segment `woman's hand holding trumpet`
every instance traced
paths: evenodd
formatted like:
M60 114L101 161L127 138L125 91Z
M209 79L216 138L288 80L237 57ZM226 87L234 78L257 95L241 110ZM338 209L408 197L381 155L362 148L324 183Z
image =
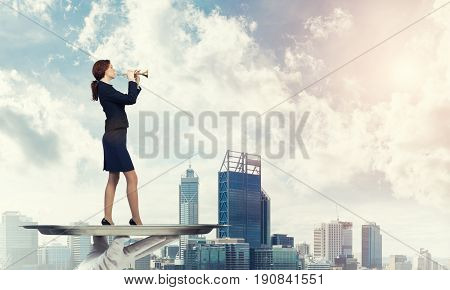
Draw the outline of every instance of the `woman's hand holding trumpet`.
M148 70L142 72L139 70L128 70L126 74L127 77L129 81L135 81L138 85L139 88L140 79L140 75L142 75L148 78Z

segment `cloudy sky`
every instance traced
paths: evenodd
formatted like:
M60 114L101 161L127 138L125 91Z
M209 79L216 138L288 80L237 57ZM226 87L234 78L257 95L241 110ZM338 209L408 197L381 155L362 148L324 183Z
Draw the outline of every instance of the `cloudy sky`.
M149 181L139 192L142 221L148 224L178 224L178 183L189 162L174 153L177 145L188 153L189 134L196 135L193 150L197 153L199 141L209 139L198 128L201 112L237 111L239 116L248 111L263 113L270 109L287 116L294 111L297 122L308 111L309 116L301 133L309 158L304 158L297 143L294 157L285 154L280 158L271 158L267 151L262 150L262 183L272 202L272 233L285 233L300 241L312 242L314 225L338 218L354 222L354 253L361 252L360 234L363 220L326 199L298 181L308 184L365 219L381 225L382 229L414 248L427 248L435 257L450 257L450 209L450 57L450 4L403 31L405 27L442 5L443 1L336 1L187 1L71 1L41 0L5 2L84 51L75 49L53 34L0 4L0 128L1 196L0 211L17 210L42 224L63 224L86 219L98 212L88 223L99 224L102 217L103 195L108 173L103 170L102 138L105 117L100 104L90 100L91 67L97 59L109 59L117 69L148 68L152 77L141 81L144 88L135 105L126 107L130 123L127 144L142 186ZM226 121L219 117L217 128L207 123L218 142L217 154L209 158L196 155L190 161L200 178L199 223L217 223L217 176L226 150L243 151L243 139L248 141L246 152L255 152L258 139L250 127L242 138L240 116L233 121L230 145L227 149ZM153 112L162 118L164 113L172 118L180 109L192 113L193 126L189 126L186 116L181 117L182 127L176 136L172 120L159 131L159 155L150 159L138 154L151 145L139 143L139 112ZM125 196L125 180L122 174L112 215L116 224L126 224L131 214ZM416 255L414 251L383 233L383 256L394 254ZM273 128L269 145L289 138L289 131ZM116 89L126 92L126 79L119 77L111 82ZM278 104L313 83L310 87L274 108Z

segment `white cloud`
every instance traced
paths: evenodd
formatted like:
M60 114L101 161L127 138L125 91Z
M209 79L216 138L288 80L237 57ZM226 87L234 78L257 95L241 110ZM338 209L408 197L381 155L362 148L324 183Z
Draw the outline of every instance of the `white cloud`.
M304 28L311 33L312 37L318 39L327 39L331 34L335 33L339 35L351 28L353 24L352 15L348 12L341 8L334 8L332 13L327 16L320 16L308 18L304 24Z
M289 82L302 81L302 72L317 73L323 71L326 65L321 59L312 56L313 44L297 45L286 49L284 68L276 70L274 60L263 54L256 42L249 36L248 21L241 18L226 17L215 11L207 15L188 4L183 11L173 8L168 1L142 3L126 1L126 15L129 21L98 42L95 53L113 57L113 63L123 67L149 67L152 76L146 85L184 109L197 113L203 110L249 110L264 111L277 99L283 99L289 95ZM357 82L350 79L343 84L350 89L356 88L352 95L345 96L340 107L329 97L319 97L312 93L303 93L292 102L288 102L276 109L286 112L293 109L299 112L311 111L303 136L312 159L298 161L286 159L284 165L309 182L322 190L351 181L357 174L369 174L380 171L385 175L385 181L393 183L391 189L396 197L414 197L421 203L433 205L445 211L448 202L446 176L442 171L447 165L444 157L449 151L439 152L442 164L426 161L430 182L419 181L416 171L400 174L401 164L414 163L421 157L415 152L406 153L400 144L408 141L418 145L424 136L411 140L407 139L416 125L398 114L395 108L403 108L403 112L428 114L434 110L426 107L434 97L425 95L422 103L414 104L410 98L402 99L395 92L387 103L369 107L364 102L362 93ZM338 33L351 27L353 17L342 9L335 9L330 16L311 19L307 22L311 32L318 37L327 37L331 33ZM153 110L174 109L163 103L163 107L155 106L154 99L142 98L139 107ZM427 118L419 119L430 129L440 125ZM240 132L234 132L235 150L240 150ZM415 185L409 181L422 182L422 186ZM436 145L437 139L432 139L429 144ZM376 184L379 180L370 180L366 182ZM291 185L299 191L303 186ZM404 128L398 129L394 126L403 124ZM326 81L318 86L328 87ZM287 139L286 135L280 135L279 139ZM96 40L85 45L95 45ZM424 130L424 134L428 136L431 132ZM223 131L219 131L218 136L224 136ZM429 198L422 198L422 192ZM434 150L433 146L426 149Z
M299 176L322 189L331 189L347 183L351 186L352 178L358 174L380 171L384 176L384 180L390 184L390 190L394 197L401 199L413 199L425 206L432 206L446 213L450 213L450 129L448 119L450 112L450 98L447 92L450 87L450 64L446 53L450 47L449 23L441 19L448 19L450 12L442 10L433 22L427 22L429 33L417 33L404 43L397 44L406 63L413 64L420 58L420 63L408 68L417 71L417 75L406 74L402 77L401 86L377 88L372 92L361 86L368 69L364 67L350 71L358 81L341 73L331 77L336 86L328 86L329 94L324 96L305 93L296 98L296 108L313 112L304 133L304 138L312 158L291 166ZM378 65L392 69L398 59L384 56L385 59L374 58L372 65ZM377 101L368 98L378 94L385 94ZM392 80L388 75L384 75L387 83ZM375 187L377 180L369 180ZM297 189L302 189L300 184Z
M24 13L28 16L32 16L37 17L46 22L51 24L51 17L50 15L52 11L52 6L56 0L24 0L22 1L12 0L8 1L11 6L20 11Z
M427 49L432 48L431 62L436 66L423 82L421 93L393 91L380 102L373 105L367 103L367 89L359 81L358 74L332 77L340 88L332 91L327 79L315 87L323 89L323 96L311 89L276 109L285 112L296 110L298 114L310 110L311 114L302 136L311 159L302 159L298 150L296 159L274 160L278 165L337 200L345 200L350 207L397 233L398 227L409 241L417 237L402 228L403 223L389 224L389 218L400 210L407 210L411 221L415 219L414 210L423 209L415 204L415 199L424 205L424 212L436 214L432 217L442 218L448 211L448 135L438 133L448 131L445 121L448 114L449 65L445 57L448 51L448 27L441 27L445 33L436 35L436 44L427 42ZM328 63L313 54L316 43L307 42L286 48L283 65L276 63L273 57L264 53L250 33L258 26L244 17L226 17L215 11L208 15L189 4L183 9L172 8L170 1L124 1L125 7L122 11L125 23L104 36L104 29L110 28L105 17L108 12L104 2L95 2L78 37L80 45L93 51L96 56L111 59L115 66L122 69L130 67L149 68L151 77L142 84L195 115L204 110L253 110L261 112L290 95L293 84L304 84L308 77L321 75L327 68ZM63 223L86 217L101 209L105 179L101 181L102 150L100 138L92 138L78 122L90 117L102 125L104 115L98 103L83 104L97 108L85 111L83 106L72 115L64 98L49 94L46 88L13 71L2 71L0 87L9 107L29 117L34 128L43 136L52 132L60 132L60 145L69 152L54 169L36 170L26 163L27 159L13 138L1 136L2 148L9 148L1 157L13 169L5 175L12 182L7 186L18 195L5 200L4 207L11 210L19 199L41 223L64 219ZM312 229L306 226L333 218L335 206L265 163L262 186L267 189L274 205L272 209L274 231L289 231L301 240L310 240ZM188 165L184 164L140 190L141 212L145 223L178 223L177 188L180 175ZM158 113L178 111L144 90L135 105L127 108L130 124L128 147L142 184L181 160L176 158L142 159L137 158L139 148L137 134L138 110L150 110ZM205 224L217 222L217 172L225 152L224 127L215 131L220 138L217 158L202 160L194 157L193 168L200 174L200 221ZM322 39L352 28L352 17L343 10L336 10L329 16L310 19L307 27L314 39ZM114 206L115 223L129 220L129 210L125 201ZM55 211L51 212L44 206L30 208L30 204L47 205L33 196L30 201L27 192L34 192L41 198L48 199ZM233 130L234 150L240 150L240 132ZM87 159L88 170L77 169L78 160ZM13 187L24 178L31 180L30 186ZM277 132L277 140L287 140L287 135ZM124 193L123 175L117 192ZM24 86L25 90L17 96L15 88ZM433 222L433 218L425 222L419 217L423 227ZM425 245L427 236L420 236L420 243ZM77 175L80 188L73 185ZM391 194L400 199L391 203ZM370 176L365 180L357 180L359 176ZM166 149L173 152L173 142ZM123 82L114 79L115 87ZM78 141L88 142L80 148ZM409 205L403 209L401 201ZM380 184L390 185L386 190ZM439 241L449 240L440 236Z
M67 12L71 11L74 7L73 8L72 2L71 0L67 0L67 4L65 8L63 9Z
M96 34L100 29L101 25L105 24L105 15L111 12L112 7L110 6L111 2L107 0L102 0L98 2L92 2L92 8L88 16L84 17L84 26L83 30L79 33L78 38L78 44L85 47L87 43L96 42Z
M47 62L43 65L46 66L47 66L52 62L57 59L65 59L65 56L61 54L55 53L57 54L50 54L47 59Z
M8 181L7 192L2 191L2 210L19 208L21 203L33 215L56 220L67 213L69 207L75 204L82 207L84 196L92 191L92 180L98 178L94 173L101 170L102 159L101 142L93 138L86 129L82 127L76 115L78 105L69 100L64 94L52 95L46 87L34 81L32 77L14 70L0 70L0 108L3 120L0 130L0 159L2 164L0 174Z

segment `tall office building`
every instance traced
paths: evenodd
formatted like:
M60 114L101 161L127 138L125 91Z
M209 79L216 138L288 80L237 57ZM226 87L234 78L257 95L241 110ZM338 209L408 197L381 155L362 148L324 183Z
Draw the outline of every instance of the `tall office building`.
M418 257L417 264L417 270L432 270L433 268L433 263L431 253L427 250L423 248L420 248L420 253Z
M91 236L76 236L72 235L68 237L68 244L70 251L71 268L74 269L86 258L90 251L91 247ZM81 222L71 223L71 225L78 226L85 226L89 224L79 221Z
M189 163L189 167L186 171L185 174L181 176L181 180L179 186L179 223L188 225L191 224L198 224L198 203L199 183L199 179ZM195 235L181 235L180 238L179 249L180 249L178 258L181 260L184 260L184 250L186 250L187 240L191 237L195 237Z
M68 246L57 243L51 245L40 247L38 251L38 259L39 269L58 270L66 270L71 269L70 260L70 250Z
M392 270L412 270L412 265L410 261L408 261L406 256L404 255L391 255L389 258L389 269Z
M198 248L200 245L204 245L207 243L206 238L202 236L197 236L199 237L192 237L187 239L186 248L183 250L179 250L184 252L182 254L184 258L184 260L182 260L184 267L184 269L188 269L193 270L199 269L200 265L199 257Z
M187 248L186 253L184 268L186 270L224 270L226 263L226 250L225 245L215 244L208 241L208 243L189 244Z
M286 248L281 245L276 245L272 247L273 255L273 269L276 270L297 270L298 268L298 258L297 251L294 247Z
M150 266L151 254L148 255L136 260L135 263L135 270L150 270Z
M319 226L316 226L314 230L313 245L313 251L314 259L318 260L319 259L323 259L325 256L325 237L326 239L325 233L325 229L326 225L327 224L323 223Z
M271 247L265 247L253 249L250 250L251 258L250 269L259 270L298 270L299 261L296 249L291 247L286 248L281 245L274 245Z
M333 269L340 270L357 270L357 259L352 256L354 255L346 255L342 254L340 255L334 259L333 268Z
M32 221L32 219L23 215L16 211L7 211L2 214L2 221L0 227L0 268L15 269L36 269L38 265L38 258L37 254L38 246L38 232L34 230L25 229L20 226L27 225L36 225L37 223Z
M232 238L220 238L211 241L212 244L219 245L223 245L225 248L225 270L250 270L250 248L249 244L244 239Z
M380 233L380 226L375 223L371 223L367 225L362 225L362 259L361 263L362 267L365 267L371 269L382 269L382 236Z
M342 224L334 221L326 224L325 231L325 237L326 235L325 244L325 258L333 264L335 258L339 256L342 252L342 243L343 239L342 232Z
M339 222L342 226L342 255L345 257L351 257L353 256L352 245L352 241L353 237L352 232L352 223L350 222L345 222L339 221Z
M228 227L222 227L217 230L217 238L243 238L250 246L250 248L259 248L263 242L263 234L262 226L264 217L262 216L263 194L261 187L261 156L228 150L227 151L218 175L218 216L219 224L228 224ZM268 237L266 232L264 237Z
M337 220L338 221L332 221L329 223L323 223L319 226L314 229L314 259L324 259L333 264L335 259L342 255L352 257L352 222L345 222Z
M261 195L261 218L262 216L261 225L261 244L269 246L271 245L271 241L270 236L271 236L270 219L270 198L263 188L262 190Z
M284 248L293 248L294 246L294 239L293 237L289 237L285 234L273 234L271 238L271 244L274 245L280 245Z
M273 252L272 247L264 246L260 248L254 248L250 249L250 269L253 270L273 270Z

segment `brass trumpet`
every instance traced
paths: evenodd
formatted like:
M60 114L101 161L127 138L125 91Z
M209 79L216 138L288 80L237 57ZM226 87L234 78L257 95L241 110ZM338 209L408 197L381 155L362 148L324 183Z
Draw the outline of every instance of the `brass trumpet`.
M141 75L147 78L148 78L148 69L142 72L138 72L137 75ZM122 73L119 75L123 76L127 76L127 73Z

